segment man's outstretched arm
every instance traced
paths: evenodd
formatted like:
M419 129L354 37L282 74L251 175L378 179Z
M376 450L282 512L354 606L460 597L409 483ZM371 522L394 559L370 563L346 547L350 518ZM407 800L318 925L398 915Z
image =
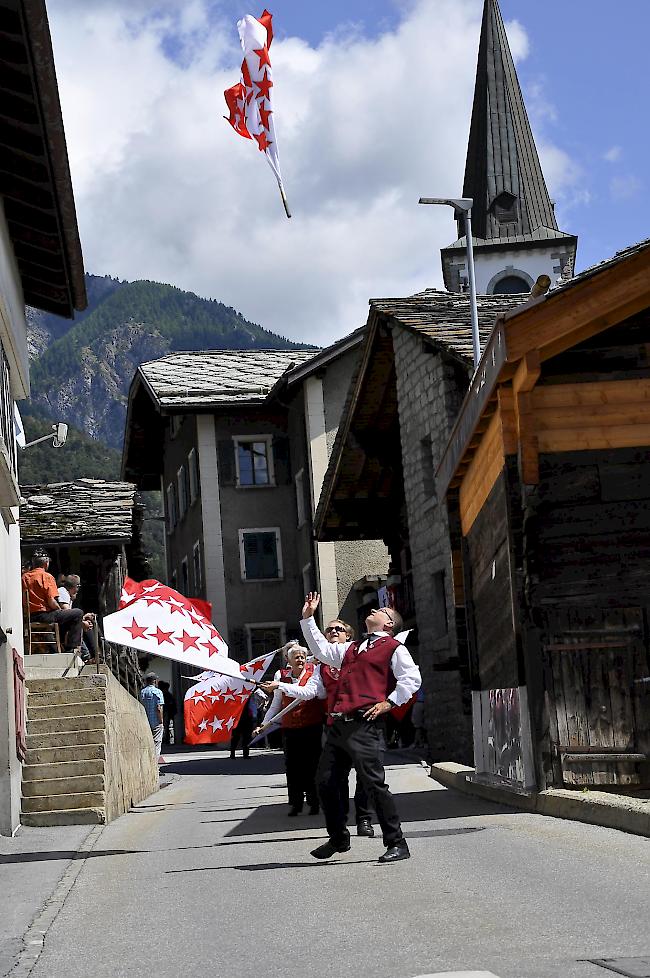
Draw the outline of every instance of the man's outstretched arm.
M351 643L329 643L316 624L313 616L320 602L320 596L318 592L309 592L306 597L302 612L301 629L306 642L311 652L319 661L336 668L340 667L347 649Z

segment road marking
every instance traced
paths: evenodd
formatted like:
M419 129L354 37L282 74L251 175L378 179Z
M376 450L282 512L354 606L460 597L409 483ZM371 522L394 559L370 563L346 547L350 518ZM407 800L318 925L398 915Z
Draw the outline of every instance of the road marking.
M425 975L415 976L415 978L498 978L494 973L485 971L454 971L456 972L434 973Z

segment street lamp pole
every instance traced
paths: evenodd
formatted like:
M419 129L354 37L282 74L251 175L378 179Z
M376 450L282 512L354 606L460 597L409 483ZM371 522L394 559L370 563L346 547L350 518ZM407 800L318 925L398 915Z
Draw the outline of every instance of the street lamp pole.
M470 297L470 306L474 363L475 372L478 367L481 355L476 290L471 221L471 211L473 204L473 198L420 198L419 204L440 204L454 207L456 218L461 213L463 218L466 238L466 248Z

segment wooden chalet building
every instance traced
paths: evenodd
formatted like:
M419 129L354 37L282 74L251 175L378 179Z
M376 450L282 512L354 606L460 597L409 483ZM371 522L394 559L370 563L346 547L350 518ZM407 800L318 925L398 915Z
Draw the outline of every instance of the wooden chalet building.
M595 785L650 786L650 385L650 240L580 274L566 284L499 317L438 469L438 491L448 504L454 561L454 600L467 616L474 711L474 741L477 776L499 780L516 788Z

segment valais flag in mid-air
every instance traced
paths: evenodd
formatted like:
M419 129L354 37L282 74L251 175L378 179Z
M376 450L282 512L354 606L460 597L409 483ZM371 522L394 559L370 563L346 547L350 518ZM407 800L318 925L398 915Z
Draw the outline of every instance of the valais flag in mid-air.
M187 691L184 698L184 712L185 742L189 744L216 743L230 739L233 728L237 725L246 701L255 688L249 680L260 682L276 653L272 651L238 667L240 671L238 679L207 672L200 677L200 681Z
M239 135L255 141L260 151L264 153L276 177L288 217L290 217L283 186L273 117L272 96L273 81L269 51L273 37L272 16L266 9L258 19L248 14L238 22L237 26L244 54L241 69L241 82L224 92L230 115L227 119Z
M241 675L238 663L228 657L228 647L218 631L192 600L155 580L137 583L127 579L122 594L119 610L103 618L104 636L110 642L131 647L143 652L237 677Z

